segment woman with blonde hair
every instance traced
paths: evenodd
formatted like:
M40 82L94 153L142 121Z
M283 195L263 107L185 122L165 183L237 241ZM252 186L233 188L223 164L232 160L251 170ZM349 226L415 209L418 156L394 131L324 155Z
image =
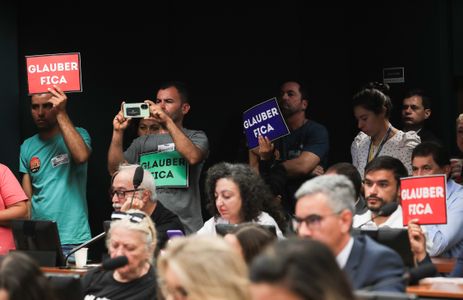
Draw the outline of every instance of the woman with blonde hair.
M114 300L121 299L156 299L156 278L153 263L154 252L157 240L155 227L150 217L140 210L129 210L126 212L114 212L111 217L112 219L106 242L109 254L112 259L122 256L127 257L127 263L113 270L104 270L97 268L89 271L84 277L82 281L82 285L86 299L110 299Z
M159 256L158 261L159 284L166 299L212 300L242 300L250 299L249 285L247 269L246 265L243 259L233 251L230 247L222 238L210 236L201 236L193 235L193 236L177 238L172 240L168 245L165 251Z

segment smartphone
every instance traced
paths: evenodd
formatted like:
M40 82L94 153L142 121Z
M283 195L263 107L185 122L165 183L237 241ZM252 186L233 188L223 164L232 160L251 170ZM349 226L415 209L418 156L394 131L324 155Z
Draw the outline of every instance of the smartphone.
M168 230L166 231L169 238L170 239L174 237L184 236L184 233L180 230Z
M146 103L142 102L140 103L124 103L123 106L123 114L125 118L144 118L149 117L150 113L149 109L149 105Z

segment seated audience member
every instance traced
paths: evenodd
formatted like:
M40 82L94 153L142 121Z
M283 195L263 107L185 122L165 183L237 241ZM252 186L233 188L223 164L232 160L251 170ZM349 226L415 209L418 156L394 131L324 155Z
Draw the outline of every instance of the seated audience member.
M431 99L423 90L419 89L414 89L407 92L402 102L402 109L401 114L404 132L415 131L420 138L421 142L430 141L440 143L439 139L425 126L426 120L430 118L432 112L431 107Z
M282 239L283 235L279 225L285 226L283 219L277 223L273 216L280 217L281 211L271 211L265 212L264 204L273 201L273 196L270 190L261 177L253 171L248 165L242 164L220 163L213 166L208 170L205 185L205 191L208 202L208 208L213 217L206 221L204 225L197 233L201 235L216 235L215 224L238 224L246 222L254 222L264 225L272 225L276 227L278 237Z
M56 299L49 281L42 272L38 264L31 257L19 252L11 252L0 260L0 299L5 300L52 300Z
M163 294L166 299L212 300L219 300L236 299L245 300L250 299L248 275L248 271L244 260L232 250L228 244L221 238L217 237L192 235L192 236L176 238L169 242L164 253L158 257L159 285Z
M337 262L347 275L354 289L366 288L372 291L387 291L404 292L405 288L404 282L401 278L404 272L404 266L401 257L393 250L376 242L365 235L351 237L352 220L354 212L355 192L352 183L343 175L323 175L305 182L296 193L297 200L294 221L295 230L300 237L306 237L318 240L328 246L336 257Z
M113 218L106 240L110 258L114 258L120 256L126 256L128 259L128 264L113 270L105 270L98 268L92 269L83 277L82 282L83 289L87 299L156 299L156 278L153 263L154 252L156 244L156 231L153 223L149 217L143 212L138 210L128 210L130 211L113 213Z
M388 85L377 83L372 83L353 96L353 101L354 115L357 120L360 131L352 143L351 147L352 163L356 167L363 178L365 165L374 158L380 156L388 155L400 159L407 169L409 174L411 174L411 168L410 159L412 151L416 145L420 143L420 138L414 131L404 132L393 127L389 120L392 109L392 103L390 98L386 94L389 89Z
M364 190L364 194L368 210L364 213L360 215L355 215L353 219L353 227L358 228L360 227L366 229L385 227L396 228L403 228L402 208L399 204L397 209L390 214L386 215L378 215L385 205L393 202L400 203L400 178L408 176L408 172L400 160L389 156L381 156L374 159L367 164L365 168Z
M11 229L6 226L9 220L16 219L28 218L28 198L22 188L15 176L7 166L0 164L0 255L6 255L10 250L15 249L15 246Z
M279 241L262 254L256 257L251 266L250 272L251 286L251 293L254 300L304 299L309 300L329 300L333 299L342 300L354 299L352 289L345 275L341 270L329 248L318 241L292 238L291 239Z
M126 164L119 167L118 171L114 174L112 182L111 193L114 211L126 211L129 209L139 209L149 215L155 224L158 238L157 251L163 248L168 239L166 231L176 229L184 231L183 225L177 216L169 210L163 206L161 202L157 201L155 181L152 175L149 171L143 169L138 165L130 165ZM144 172L139 174L139 178L141 182L138 187L134 187L134 179L137 168L140 168L138 172Z
M356 215L364 213L367 209L367 208L363 194L362 179L357 169L350 163L344 162L340 162L342 163L337 163L331 166L326 170L325 174L334 174L345 175L349 179L350 179L353 184L355 190L356 198L355 207L355 211ZM324 173L322 171L320 175Z
M443 174L447 176L446 196L447 224L429 225L421 225L426 232L432 245L432 247L429 252L430 257L438 256L445 257L458 257L463 250L463 186L459 185L449 178L450 166L450 157L448 152L445 147L439 144L431 142L424 142L419 145L413 150L412 157L413 176L434 175Z
M276 239L275 235L268 230L259 226L258 224L252 223L248 223L246 224L242 224L237 227L236 230L228 234L224 237L227 242L242 256L248 265L251 263L255 256L256 256L262 252L264 248L273 243Z

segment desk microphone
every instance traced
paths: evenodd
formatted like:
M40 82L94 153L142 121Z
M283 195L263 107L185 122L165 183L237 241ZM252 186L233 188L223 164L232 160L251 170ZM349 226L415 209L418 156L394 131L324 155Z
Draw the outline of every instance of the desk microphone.
M427 263L411 269L405 272L402 276L390 278L376 284L371 285L363 288L360 290L367 291L371 291L379 287L382 287L398 283L403 282L407 285L414 285L418 283L422 279L428 277L432 277L437 274L437 270L434 264L430 263Z
M389 202L391 203L387 203L381 207L379 211L376 215L366 222L365 222L356 228L360 228L359 229L363 226L372 221L378 217L383 216L390 216L398 207L398 203L396 202Z
M64 265L67 266L67 262L70 256L82 248L83 248L99 240L105 236L107 232L103 232L89 240L74 248L66 255Z
M118 256L116 257L107 259L98 267L104 270L114 270L118 268L122 267L128 264L128 258L125 256Z

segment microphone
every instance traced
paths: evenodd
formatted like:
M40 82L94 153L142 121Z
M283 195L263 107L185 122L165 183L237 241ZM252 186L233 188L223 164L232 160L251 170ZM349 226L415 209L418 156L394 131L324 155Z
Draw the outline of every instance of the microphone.
M403 282L407 285L414 285L418 283L422 279L428 277L432 277L437 274L437 270L434 264L430 263L427 263L411 269L405 272L402 276L398 277L389 278L378 283L361 288L360 290L365 291L371 291L377 289L375 288L383 287L394 284Z
M398 207L398 203L396 202L389 202L391 203L387 203L381 207L379 211L376 216L372 217L371 219L357 227L358 228L360 229L363 226L372 221L378 217L383 216L390 216Z
M128 258L125 256L118 256L116 257L107 259L104 261L102 263L99 267L99 268L107 271L116 269L124 266L128 264Z
M66 255L64 265L67 266L67 262L69 258L72 254L85 247L99 240L105 236L107 232L103 232L89 240L74 248Z

